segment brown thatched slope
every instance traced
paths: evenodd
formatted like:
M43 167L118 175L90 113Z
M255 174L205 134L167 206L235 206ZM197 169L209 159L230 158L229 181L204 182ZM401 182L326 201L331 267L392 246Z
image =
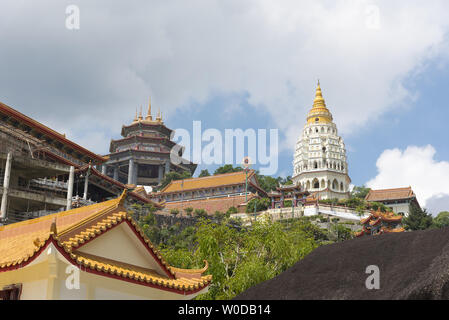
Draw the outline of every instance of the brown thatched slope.
M340 243L320 247L286 271L275 278L255 286L235 298L238 299L385 299L449 299L449 228L443 229L409 232L376 236L367 236ZM368 265L377 265L380 270L380 290L368 290L364 284L369 274L364 273Z

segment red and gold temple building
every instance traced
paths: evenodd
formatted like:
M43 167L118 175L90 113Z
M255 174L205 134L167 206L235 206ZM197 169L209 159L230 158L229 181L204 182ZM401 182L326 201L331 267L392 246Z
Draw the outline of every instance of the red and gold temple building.
M379 211L371 211L371 214L367 218L360 220L363 227L361 231L355 234L356 237L360 237L366 235L377 235L387 233L394 233L403 232L406 230L400 226L402 221L403 217L402 215L397 215L392 212L383 212Z

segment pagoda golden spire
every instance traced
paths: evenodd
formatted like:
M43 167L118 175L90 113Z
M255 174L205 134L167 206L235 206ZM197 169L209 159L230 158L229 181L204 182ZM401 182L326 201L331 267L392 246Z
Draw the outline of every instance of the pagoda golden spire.
M138 121L137 114L137 109L136 107L135 116L133 122L134 122Z
M146 117L145 120L152 121L151 108L151 95L149 98L148 112Z
M319 80L318 81L316 91L315 99L314 100L313 107L316 108L322 107L326 108L326 105L324 99L322 95L322 93Z
M332 122L333 118L330 112L327 108L322 93L319 80L318 81L315 96L312 109L310 110L307 118L307 122L310 123L327 123Z

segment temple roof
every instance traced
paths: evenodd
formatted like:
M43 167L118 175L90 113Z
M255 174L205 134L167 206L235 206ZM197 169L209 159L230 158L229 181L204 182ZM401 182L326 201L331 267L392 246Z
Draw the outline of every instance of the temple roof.
M395 212L385 212L385 213L378 210L379 211L371 211L371 214L367 217L363 219L360 220L361 224L365 225L365 224L369 223L371 226L376 225L381 221L384 222L398 222L398 223L402 221L403 217L402 215L397 215L393 213Z
M185 179L181 180L173 180L165 187L160 191L164 193L173 192L186 191L191 190L226 186L230 185L245 184L246 175L244 171L220 174L203 177ZM251 169L248 173L248 185L250 185L262 192L265 193L260 187L255 176L255 171ZM253 175L256 182L255 184L252 180Z
M0 273L24 267L36 259L49 244L53 243L56 248L68 261L77 266L84 266L83 271L89 272L156 288L188 294L200 290L210 284L211 276L202 276L207 268L207 261L205 267L201 269L182 269L169 266L124 208L123 203L126 196L126 190L119 198L96 204L0 227ZM106 232L121 224L127 224L149 253L161 268L162 272L110 259L106 257L101 257L78 251L83 245L99 237Z
M81 156L84 157L84 162L88 163L90 161L97 164L100 164L106 161L102 156L94 153L66 138L65 134L61 134L37 121L4 104L0 102L0 117L7 119L12 122L20 125L20 129L30 134L35 133L34 135L38 135L40 139L47 137L50 141L55 141L54 146L67 154L67 149L75 151Z
M91 166L90 170L90 174L93 175L106 182L116 186L123 191L129 189L126 185L106 175L102 174L102 173ZM128 192L128 195L133 198L139 201L146 203L150 203L159 208L161 207L161 205L150 200L150 199L138 192L136 192L137 187L135 190L131 191ZM85 166L79 168L75 170L75 174L83 173L88 171L89 167L89 165L85 165Z
M405 188L382 189L376 190L370 190L366 197L365 198L366 201L379 202L389 200L398 200L415 198L416 197L411 187L407 187Z

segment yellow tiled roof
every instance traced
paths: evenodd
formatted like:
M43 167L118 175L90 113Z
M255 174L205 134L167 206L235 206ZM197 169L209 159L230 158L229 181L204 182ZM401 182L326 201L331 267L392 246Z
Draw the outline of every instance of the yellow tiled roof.
M215 187L245 183L245 171L236 172L216 175L204 177L192 178L181 180L174 180L169 183L166 187L161 190L161 192L171 192L184 191L188 190L206 188ZM254 170L250 170L248 174L248 183L250 178L254 174Z
M5 264L27 259L36 253L40 247L40 244L44 244L50 237L50 228L52 223L56 218L56 226L58 230L63 230L76 223L93 214L117 205L117 199L107 201L88 206L57 213L38 218L20 222L4 226L0 226L0 268Z
M67 254L75 263L101 272L152 284L167 288L172 288L184 291L190 291L201 288L210 283L212 276L201 276L207 269L193 270L170 267L135 222L127 213L122 205L126 191L119 198L96 204L50 215L43 217L0 227L0 270L6 268L13 267L17 268L30 259L46 245L49 240L54 240ZM76 251L79 246L125 220L129 222L160 263L162 268L166 270L167 274L161 275L155 271L101 257L89 255Z
M366 197L365 196L365 200L370 201L380 201L391 200L408 199L414 197L415 195L411 187L407 187L403 188L386 189L376 190L370 190Z

